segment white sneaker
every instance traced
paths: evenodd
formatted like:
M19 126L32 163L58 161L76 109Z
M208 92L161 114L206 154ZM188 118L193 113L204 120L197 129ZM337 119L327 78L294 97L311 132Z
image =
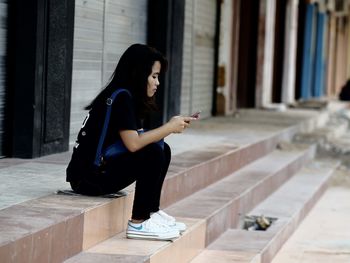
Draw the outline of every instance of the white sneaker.
M179 231L175 229L169 227L163 224L160 224L151 218L149 219L144 221L144 222L138 224L130 222L129 220L128 225L126 233L127 238L140 239L163 240L171 240L176 238L180 236Z
M187 228L185 224L181 222L177 222L175 218L169 215L163 211L161 210L159 210L159 211L152 214L151 215L152 220L153 220L161 224L163 224L173 229L175 229L181 232L184 232Z

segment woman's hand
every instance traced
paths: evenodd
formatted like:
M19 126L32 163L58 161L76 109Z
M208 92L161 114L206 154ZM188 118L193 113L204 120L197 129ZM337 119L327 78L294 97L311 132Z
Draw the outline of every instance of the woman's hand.
M169 126L172 133L181 133L183 132L185 128L189 127L191 121L196 119L192 117L174 116L176 117L171 118L171 119L168 123Z

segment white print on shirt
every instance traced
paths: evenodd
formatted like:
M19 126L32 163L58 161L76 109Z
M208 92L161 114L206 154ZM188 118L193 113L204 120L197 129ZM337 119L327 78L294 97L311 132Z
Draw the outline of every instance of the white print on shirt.
M84 120L82 124L81 128L84 128L85 124L86 125L88 118L89 120L90 114L87 114L87 115ZM78 148L79 144L77 140L74 147L74 148ZM84 135L83 133L84 136L87 134L83 131Z
M86 124L86 123L90 116L90 114L88 113L83 122L81 128L83 128Z

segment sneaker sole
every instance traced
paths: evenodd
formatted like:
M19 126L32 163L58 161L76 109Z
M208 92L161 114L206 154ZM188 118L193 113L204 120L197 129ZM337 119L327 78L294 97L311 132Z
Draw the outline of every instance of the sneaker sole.
M179 237L180 236L162 236L162 237L154 235L145 235L133 233L127 233L126 236L127 238L132 239L152 240L172 241L173 240Z

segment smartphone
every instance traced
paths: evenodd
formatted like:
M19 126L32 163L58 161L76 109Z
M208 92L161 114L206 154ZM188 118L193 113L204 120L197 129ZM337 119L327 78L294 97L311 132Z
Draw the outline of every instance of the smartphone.
M198 119L200 116L201 111L196 111L198 112L193 113L190 117Z

